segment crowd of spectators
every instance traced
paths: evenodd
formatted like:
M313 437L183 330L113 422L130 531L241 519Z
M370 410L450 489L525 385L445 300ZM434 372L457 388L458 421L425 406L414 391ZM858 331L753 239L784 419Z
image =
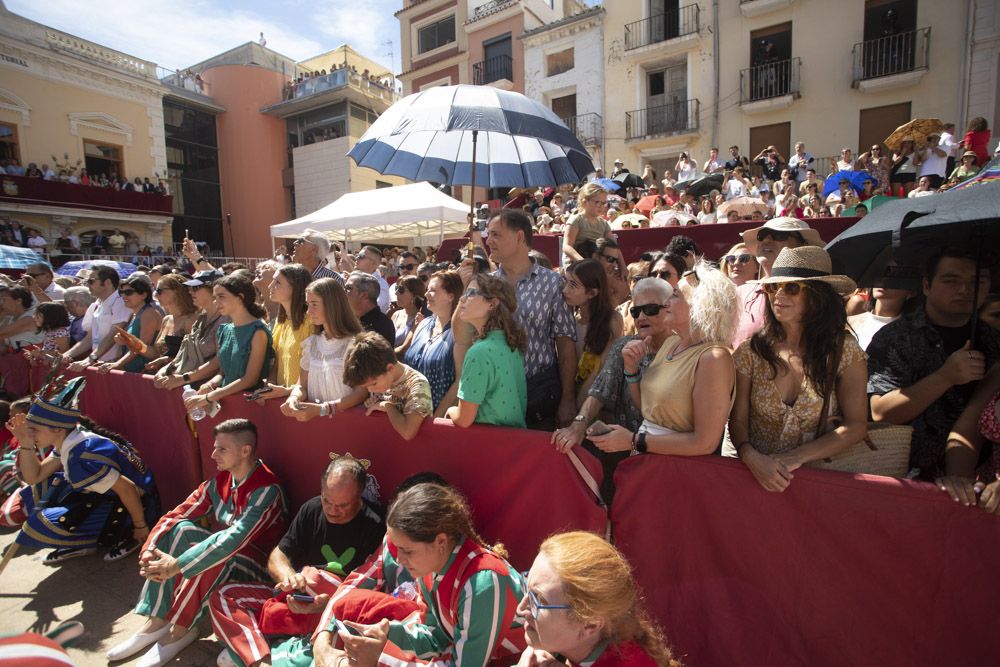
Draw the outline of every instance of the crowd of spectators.
M169 194L168 186L162 177L157 179L157 183L153 183L149 177L135 177L132 181L114 171L109 173L89 174L86 168L68 163L57 165L56 169L43 162L40 167L34 162L29 162L27 167L22 167L17 159L9 158L0 162L0 175L8 175L40 179L90 187L97 187L119 191L139 192L164 196Z
M344 75L337 73L344 72L353 79L356 79L368 86L390 91L393 90L394 80L390 75L376 75L367 68L359 72L355 65L349 66L345 63L332 63L330 69L312 70L301 73L293 80L286 83L283 88L283 100L290 100L301 94L310 94L315 91L322 90L329 86L316 87L316 80L322 80L328 77L332 78Z

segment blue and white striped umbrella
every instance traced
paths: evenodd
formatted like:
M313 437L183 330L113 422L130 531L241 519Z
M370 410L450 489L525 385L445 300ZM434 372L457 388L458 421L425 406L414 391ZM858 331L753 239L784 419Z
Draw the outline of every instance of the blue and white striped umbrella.
M97 266L109 266L115 269L121 278L126 278L136 271L136 265L132 263L112 260L96 259L92 260L71 261L64 264L55 272L60 275L75 276L81 270L86 269L90 270Z
M348 154L359 166L371 168L380 173L448 185L472 185L473 130L477 130L475 186L484 187L529 187L577 183L594 171L593 160L575 135L549 108L520 94L488 86L459 85L432 88L407 96L390 107L372 125Z
M42 257L32 249L14 246L0 245L0 269L26 269L30 264L47 263Z

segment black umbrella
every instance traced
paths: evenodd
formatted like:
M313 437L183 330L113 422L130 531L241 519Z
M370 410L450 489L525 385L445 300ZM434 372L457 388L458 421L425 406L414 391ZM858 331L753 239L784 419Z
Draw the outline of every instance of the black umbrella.
M645 188L645 183L641 177L630 172L623 172L611 178L625 188Z
M850 276L863 286L870 286L885 273L886 267L892 262L908 266L922 266L928 256L943 245L966 245L989 248L996 247L1000 239L1000 183L985 183L974 187L916 198L895 200L877 208L835 238L826 247L834 262L834 271Z
M710 174L698 178L676 183L673 186L678 192L685 191L693 196L698 197L709 194L713 190L717 190L721 189L725 175L721 174Z

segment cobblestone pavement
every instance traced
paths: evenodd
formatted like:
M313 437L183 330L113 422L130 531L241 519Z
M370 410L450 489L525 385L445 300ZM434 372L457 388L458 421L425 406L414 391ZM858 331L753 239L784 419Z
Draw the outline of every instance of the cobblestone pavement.
M0 577L0 634L11 634L27 630L43 632L63 621L78 620L85 626L85 633L68 652L79 667L106 667L108 663L105 653L110 647L125 639L141 626L143 619L131 613L143 581L138 575L136 554L116 563L106 563L100 554L71 560L58 567L48 567L41 563L47 551L30 551L21 549ZM202 621L202 638L187 648L170 664L194 667L214 667L221 647L212 634L208 622ZM14 540L15 532L0 534L0 549L6 549ZM133 659L115 664L125 667L136 663L141 653Z

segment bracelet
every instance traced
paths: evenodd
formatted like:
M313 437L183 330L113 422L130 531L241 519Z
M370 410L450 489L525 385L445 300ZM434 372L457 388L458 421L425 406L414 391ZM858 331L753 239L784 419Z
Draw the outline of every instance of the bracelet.
M326 402L322 402L321 404L320 402L320 410L319 415L320 417L324 417L328 415L328 406Z
M638 373L633 376L625 375L625 379L627 384L635 384L640 382L641 378Z
M638 370L634 373L628 373L627 371L623 371L623 374L625 378L632 378L639 377L640 373Z
M195 264L198 265L196 264L202 263L206 261L204 256L202 255L195 260Z
M328 403L329 407L329 412L328 416L331 418L335 415L336 411L336 407L338 403L338 401L332 401Z

